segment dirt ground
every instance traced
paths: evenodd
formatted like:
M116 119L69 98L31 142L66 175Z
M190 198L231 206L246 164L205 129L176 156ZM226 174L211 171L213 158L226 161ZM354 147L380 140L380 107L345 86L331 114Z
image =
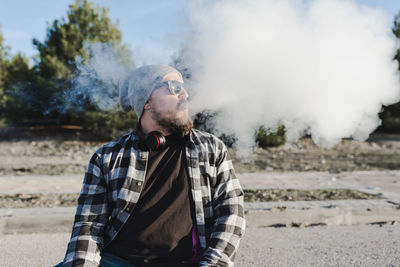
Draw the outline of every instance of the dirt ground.
M375 135L365 142L350 140L344 140L329 150L316 146L311 139L304 139L292 144L286 144L280 147L255 150L253 161L246 162L236 158L234 149L230 149L230 153L233 158L236 173L267 172L275 173L300 172L304 173L319 172L328 172L337 174L341 172L375 170L400 170L400 136L392 135ZM0 175L14 176L27 175L82 175L92 154L105 142L99 142L76 140L64 136L42 137L34 136L29 138L6 138L0 139ZM305 192L287 190L262 192L248 190L246 193L247 201L260 201L328 199L368 199L368 196L360 196L361 192L325 190ZM0 195L0 207L74 206L77 198L77 193L71 194L22 194Z
M244 201L249 202L259 202L282 201L318 201L356 199L376 199L380 196L348 189L330 189L308 190L275 189L259 189L257 190L244 190ZM0 208L22 208L45 207L67 207L76 206L79 193L47 194L20 194L6 195L0 195Z
M299 171L327 171L333 173L338 173L348 171L371 170L400 170L400 135L381 135L372 135L369 140L365 142L350 140L345 140L330 149L321 148L315 145L311 139L304 139L292 144L286 144L278 148L259 149L254 152L254 161L244 162L235 157L235 149L230 149L236 172L247 172L272 171L276 172ZM79 174L83 173L91 156L104 142L97 142L73 140L66 140L55 137L47 138L17 139L0 139L0 175L26 175L33 174L48 175Z
M295 143L290 144L288 143L278 148L258 149L255 153L255 161L246 163L235 159L234 165L237 172L279 171L277 172L298 171L302 172L313 171L327 171L333 173L337 173L351 171L376 170L396 170L400 169L400 135L389 135L379 134L371 136L368 140L364 142L352 140L344 140L330 149L323 148L316 146L310 138L302 139Z

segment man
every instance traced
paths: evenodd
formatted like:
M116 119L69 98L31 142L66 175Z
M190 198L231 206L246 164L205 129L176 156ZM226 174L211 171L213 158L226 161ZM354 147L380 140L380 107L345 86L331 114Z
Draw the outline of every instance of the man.
M88 166L79 198L73 229L63 266L136 266L233 266L233 260L245 227L245 221L243 215L243 192L235 174L225 144L213 135L193 129L189 116L187 100L188 94L184 88L181 74L173 68L165 65L150 65L139 68L132 72L120 90L120 103L125 112L133 108L138 115L139 122L136 130L100 148L92 157Z

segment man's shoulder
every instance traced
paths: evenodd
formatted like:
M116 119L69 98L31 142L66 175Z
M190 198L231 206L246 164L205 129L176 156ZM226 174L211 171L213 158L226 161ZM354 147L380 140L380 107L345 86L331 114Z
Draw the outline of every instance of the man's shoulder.
M221 150L226 148L225 143L224 145L223 141L213 134L203 131L196 129L192 129L193 138L192 138L194 143L197 145L209 145Z
M113 152L121 150L123 148L127 147L127 144L132 141L135 137L135 133L134 132L130 132L125 134L119 138L107 143L103 145L97 149L96 154L100 155L109 154Z
M197 138L207 140L220 140L215 135L208 132L207 132L193 128L192 131L191 129L193 135Z

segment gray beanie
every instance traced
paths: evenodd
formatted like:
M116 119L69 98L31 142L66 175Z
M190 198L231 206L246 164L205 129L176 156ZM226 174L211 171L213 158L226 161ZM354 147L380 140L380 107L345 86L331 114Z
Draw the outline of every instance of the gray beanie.
M136 69L129 74L125 80L120 88L119 95L119 100L122 108L126 113L132 109L137 113L138 118L140 118L145 104L150 96L154 88L159 81L166 75L172 72L174 72L178 74L182 77L180 73L174 68L166 65L147 65Z

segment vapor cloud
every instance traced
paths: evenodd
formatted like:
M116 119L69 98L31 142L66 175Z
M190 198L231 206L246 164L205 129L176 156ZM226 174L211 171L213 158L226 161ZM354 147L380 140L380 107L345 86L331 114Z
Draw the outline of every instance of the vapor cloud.
M117 108L118 102L119 87L134 66L131 62L131 58L129 50L125 50L112 44L102 43L84 43L84 51L90 56L86 63L80 56L76 58L77 69L72 84L72 89L64 94L64 99L66 104L63 108L67 111L70 106L80 107L88 99L91 103L96 105L102 110L109 110Z
M363 141L380 123L378 116L381 106L397 102L400 97L400 81L396 63L393 58L399 46L387 24L387 19L382 11L357 4L353 1L335 0L318 1L258 0L247 1L243 0L231 1L221 1L195 1L190 4L191 34L183 48L183 59L190 68L193 75L190 85L193 89L191 107L193 113L206 109L220 111L217 126L222 132L235 133L239 140L238 145L243 152L254 146L253 132L260 124L275 129L280 123L286 126L288 139L293 142L307 132L319 146L331 147L345 137L351 137Z

